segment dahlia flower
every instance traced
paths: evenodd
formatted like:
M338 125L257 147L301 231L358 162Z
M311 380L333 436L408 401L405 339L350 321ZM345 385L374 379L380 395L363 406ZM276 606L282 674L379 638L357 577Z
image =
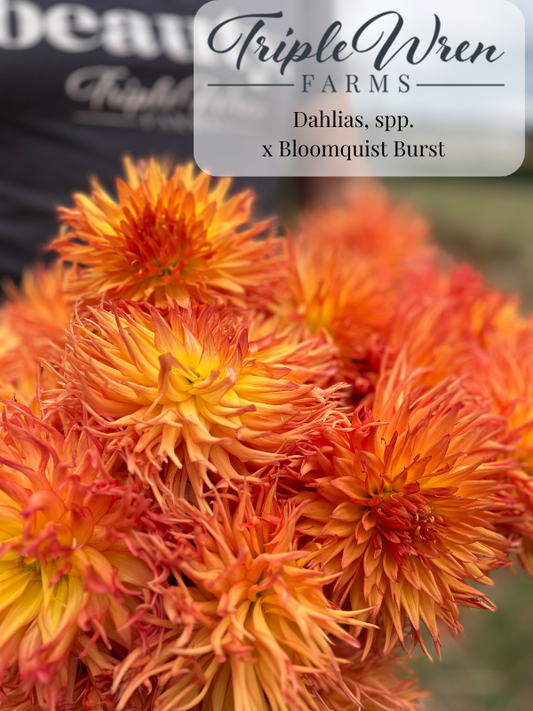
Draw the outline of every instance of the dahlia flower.
M35 401L38 379L43 378L47 387L51 387L55 384L48 373L42 373L42 361L57 357L64 347L66 332L71 310L67 303L67 298L64 292L64 269L60 264L47 267L38 264L34 269L25 271L20 289L8 282L4 287L7 297L0 314L0 380L10 386L16 397L29 405ZM4 398L9 394L4 390Z
M533 344L531 324L520 315L517 297L508 297L486 285L481 277L465 266L443 274L426 275L422 285L414 285L400 294L397 312L382 346L381 358L387 352L389 359L401 352L407 352L411 368L419 368L417 379L425 388L432 387L453 374L458 374L473 398L485 402L490 411L501 416L505 425L497 436L515 462L497 476L504 484L496 494L501 507L497 529L511 540L522 565L529 571L533 571L533 479L531 475L533 402L531 348ZM375 365L379 368L380 358L375 358Z
M297 425L319 402L313 392L312 375L321 379L331 366L336 350L318 338L300 342L272 334L253 341L254 321L231 311L205 305L184 309L175 304L169 306L168 322L154 309L130 303L115 303L107 309L90 309L91 318L75 318L70 329L64 364L67 392L74 408L80 403L106 429L114 445L124 451L131 471L144 478L158 490L158 477L163 463L172 463L178 479L190 480L197 495L201 497L205 485L210 486L210 476L230 482L242 481L248 472L239 472L232 461L265 464L276 459L275 453L290 431L294 439L298 433ZM175 491L182 491L182 482L176 481Z
M21 360L25 365L24 371L31 372L31 362L26 361L26 354L21 345L20 339L15 335L6 319L3 308L0 312L0 396L7 400L12 398L15 393L15 382L19 389L22 384L24 392L28 391L30 397L34 391L34 379L27 376L21 379Z
M382 351L395 355L406 352L411 368L419 368L419 380L429 387L453 375L469 377L477 373L482 366L480 356L490 339L510 336L522 329L523 319L519 316L517 299L505 296L500 292L487 286L481 277L467 267L460 267L441 273L431 269L419 270L419 283L410 283L396 293L395 316L383 338Z
M121 659L115 650L110 651L101 640L94 641L80 632L69 658L67 686L61 689L60 679L56 678L58 693L54 694L48 687L46 698L43 698L42 685L28 691L21 682L16 668L4 677L4 682L0 690L0 707L6 711L81 711L109 711L116 708L120 699L119 692L112 691L113 673ZM146 711L149 707L149 692L141 688L129 701L128 708L134 711ZM116 651L120 650L119 644Z
M343 250L333 239L329 246L308 244L304 236L290 243L290 258L288 264L288 291L281 293L282 297L278 304L277 311L281 318L299 324L304 338L324 330L338 347L340 352L339 369L335 374L335 380L354 379L353 364L365 358L369 344L374 337L385 330L393 316L392 281L383 278L382 272L373 263L359 259L357 253L348 249Z
M34 417L25 406L8 403L4 412L0 440L0 676L4 681L4 693L13 687L13 667L21 691L33 694L41 708L53 708L70 689L78 658L90 655L94 644L100 637L109 648L114 644L129 648L132 632L127 625L141 591L152 578L151 569L131 552L128 542L142 507L127 490L117 489L105 474L97 447L72 427L66 435Z
M117 179L117 202L95 181L91 197L81 194L75 195L75 208L60 208L60 215L68 226L50 246L60 254L61 260L76 266L67 284L71 295L86 301L98 302L103 294L110 299L146 300L164 308L167 296L186 306L192 296L199 301L227 300L247 306L253 301L259 303L270 297L272 285L279 277L281 242L274 242L271 238L261 241L254 239L270 228L271 222L251 223L252 191L247 191L226 199L231 179L222 179L211 189L209 176L201 172L195 177L193 164L177 167L172 173L170 164L158 163L154 159L135 165L127 158L125 164L127 182Z
M138 674L123 695L117 711L127 708L129 694L154 677L157 711L184 711L188 709L250 711L304 711L328 708L327 697L334 691L357 703L342 678L343 660L338 658L333 646L336 640L352 650L359 645L345 627L361 626L357 612L340 611L325 598L322 588L330 580L317 571L304 569L299 562L307 553L293 550L294 529L300 513L299 509L276 511L270 495L262 512L253 508L250 495L244 490L235 511L231 514L232 503L219 498L213 514L202 513L184 502L181 506L183 533L178 536L175 555L168 559L178 584L164 591L167 618L160 621L161 630L148 655L141 649L133 651L116 674L116 686L121 685L121 672L138 669Z
M307 334L314 334L324 328L339 348L341 357L337 379L352 382L361 372L376 339L388 329L395 313L398 282L406 277L412 264L426 264L434 251L427 245L428 229L425 221L401 205L394 204L383 190L374 186L368 186L349 201L325 208L311 209L304 213L295 238L289 238L289 253L286 288L280 290L276 297L277 310L285 319L300 322Z
M486 572L506 564L506 540L492 530L497 508L493 495L500 484L493 477L510 466L506 461L489 462L497 446L490 440L502 424L466 398L457 385L449 380L426 392L413 388L398 366L390 375L383 375L378 383L373 411L357 410L351 423L342 414L331 418L331 424L317 433L316 440L303 446L305 456L300 475L307 489L296 497L296 502L306 502L305 519L297 530L308 539L309 565L317 566L327 575L336 576L332 599L341 605L348 601L351 608L372 607L365 619L375 620L378 616L385 632L385 652L390 651L399 640L404 645L404 628L409 622L414 641L424 646L420 631L420 621L426 625L439 651L438 618L454 632L460 631L458 605L492 608L486 597L467 582L491 584Z
M342 667L342 677L345 684L355 697L360 705L361 711L413 711L421 707L421 699L428 694L418 688L415 675L407 670L405 663L393 654L384 656L378 645L374 644L370 654L365 655L363 650L358 650L350 656L348 665ZM332 693L323 707L326 711L331 708L335 711L353 711L358 707L344 695L337 693Z
M488 398L492 411L505 417L506 428L499 439L510 449L515 464L504 476L509 485L497 493L502 505L502 514L498 529L511 538L520 561L529 574L533 574L533 360L532 356L533 330L530 323L526 323L514 334L492 334L487 339L483 351L477 355L478 368L470 380L471 388Z
M9 324L12 332L31 346L34 357L49 357L51 350L63 348L65 341L65 330L69 322L71 310L65 294L65 268L57 263L49 267L39 264L33 269L29 269L24 272L20 289L10 282L4 286L8 300L4 307L4 317Z
M357 255L359 260L372 262L376 265L395 274L403 272L406 264L412 260L417 262L433 254L434 250L429 241L430 232L428 222L404 203L395 202L382 187L373 182L336 204L320 207L311 207L304 211L299 220L298 231L310 245L321 246L325 250L339 248L344 252L351 252Z
M230 179L216 182L192 167L128 159L114 198L95 179L91 195L75 194L73 207L60 209L64 224L50 248L59 252L59 265L25 274L20 291L10 284L0 314L0 543L0 708L14 711L417 711L422 695L412 675L405 677L398 647L424 646L421 627L427 627L439 654L439 623L460 632L459 606L494 608L476 584L490 584L489 571L507 565L514 549L526 569L533 570L533 383L530 353L533 329L519 314L517 302L488 287L468 269L443 268L423 220L372 184L341 205L306 211L293 238L275 239L272 221L253 222L251 191L228 197Z

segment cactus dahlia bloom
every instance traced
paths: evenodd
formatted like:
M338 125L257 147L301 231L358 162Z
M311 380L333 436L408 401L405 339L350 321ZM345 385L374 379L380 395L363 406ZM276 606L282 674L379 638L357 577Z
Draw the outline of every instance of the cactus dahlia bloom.
M65 268L60 264L55 264L49 267L39 264L35 268L24 272L20 289L8 283L5 288L8 300L4 307L4 317L9 324L12 332L28 345L34 358L50 358L52 353L64 347L66 330L69 322L71 310L64 292L65 284Z
M64 269L60 264L49 267L38 265L35 269L25 271L20 289L9 283L4 287L8 298L1 312L0 333L0 379L5 383L11 385L16 397L30 405L36 397L37 383L41 377L47 387L53 387L55 383L48 372L41 374L41 361L55 358L63 349L71 311L64 293Z
M350 378L357 379L360 375L360 386L366 388L360 393L366 395L375 387L385 357L390 363L404 353L412 370L417 369L417 383L427 388L433 387L450 376L478 377L481 366L481 356L491 339L512 337L524 328L524 321L519 314L519 305L516 298L505 296L498 291L487 287L482 278L467 267L454 268L444 273L439 272L434 264L427 262L405 276L402 285L394 284L390 292L391 308L395 316L386 323L385 328L375 329L369 338L359 343L358 348L364 354L364 358L352 358L347 372ZM349 342L345 345L340 341L341 351L345 354L350 352ZM371 404L371 395L367 396L364 404Z
M510 484L497 492L503 506L502 515L497 528L513 540L520 562L529 574L533 574L533 360L532 356L533 340L533 330L529 323L517 333L503 337L493 333L487 341L482 357L477 358L480 366L472 377L472 386L488 398L493 411L505 417L507 427L502 436L503 442L511 447L515 466L505 473L505 480Z
M414 641L423 645L419 622L425 623L439 651L438 619L442 620L454 633L460 630L458 605L492 608L486 597L467 582L491 584L486 572L506 564L506 540L493 530L495 504L492 496L499 485L492 478L510 463L486 461L495 446L490 440L500 426L498 418L487 415L472 403L461 401L462 394L452 382L445 382L427 393L412 389L397 371L382 377L378 384L373 412L356 411L352 425L341 416L319 434L304 462L300 475L310 491L299 494L296 501L306 501L305 520L297 529L309 538L310 565L318 566L326 575L337 575L332 598L341 605L348 601L351 608L374 607L366 618L375 620L379 611L385 633L385 652L391 651L398 639L404 644L404 626L409 622Z
M254 324L234 312L206 305L183 309L176 304L169 306L168 322L153 308L149 310L137 304L118 303L111 306L111 310L90 309L91 318L73 319L64 364L70 401L77 407L79 402L106 428L115 445L125 452L131 470L148 481L157 493L157 478L164 462L171 462L184 480L188 476L198 497L210 482L208 471L215 474L215 481L240 482L246 474L235 470L231 457L241 462L267 463L277 458L275 454L290 430L295 438L298 431L294 420L301 412L318 408L313 384L304 384L314 374L321 377L335 354L335 349L316 338L305 342L287 341L273 333L255 343L250 336Z
M74 658L90 654L95 641L100 637L110 649L115 644L129 648L132 632L127 625L137 597L152 577L149 568L131 553L127 541L138 517L140 507L127 492L106 484L97 451L89 445L88 439L71 428L65 436L50 426L36 419L26 407L9 403L4 411L0 441L0 677L10 687L11 683L6 674L14 670L21 689L36 696L38 705L51 709L68 691L76 665Z
M341 371L335 374L337 379L354 379L352 363L365 357L369 342L377 333L384 332L394 313L392 294L392 281L384 278L381 270L373 263L361 261L355 252L341 247L332 240L328 245L308 243L305 238L292 242L290 250L288 289L278 303L278 314L301 325L304 334L315 334L324 329L339 348L341 359L339 365Z
M116 709L119 699L119 692L112 691L113 673L123 655L120 645L116 645L117 649L110 651L101 639L95 641L80 632L69 656L68 681L66 687L61 688L61 675L56 676L56 689L47 688L44 697L42 684L29 691L20 680L17 667L12 668L9 673L5 675L3 684L0 688L0 706L3 711L93 711L109 711ZM142 688L130 699L128 708L134 711L145 711L150 708L149 701L150 692Z
M0 310L0 396L6 400L11 399L15 392L15 387L14 382L17 386L26 385L23 391L29 390L30 394L34 383L28 376L21 378L20 370L21 366L21 361L28 367L23 369L31 370L31 365L26 358L26 354L22 348L19 337L15 335L5 317L5 309ZM28 380L30 380L29 387L27 385Z
M69 227L50 246L59 252L62 261L77 265L67 285L71 293L87 301L99 301L103 294L112 299L146 300L165 307L167 295L186 307L191 296L199 301L230 300L246 306L270 296L269 285L279 278L279 243L254 239L270 227L270 222L250 223L253 192L247 191L225 199L231 180L224 179L211 189L209 175L202 173L195 176L193 164L178 167L172 172L170 166L152 160L136 165L126 158L125 165L127 182L117 179L118 203L113 200L96 181L91 197L81 194L75 196L76 207L60 209L60 214Z
M395 295L400 277L405 278L406 265L420 260L425 264L434 251L427 245L428 227L424 220L404 207L394 204L383 190L369 184L350 199L332 206L312 209L304 213L298 228L298 237L292 240L288 272L288 289L277 297L279 311L287 318L299 320L311 334L322 328L326 329L340 349L342 358L339 379L354 380L361 361L365 360L372 341L388 327L395 311Z
M427 386L432 386L452 375L468 376L477 375L482 366L480 356L491 340L512 337L524 328L524 322L518 312L519 305L516 299L507 297L486 285L481 277L465 266L452 270L444 275L432 273L424 275L420 274L422 285L411 285L398 293L395 308L395 317L391 322L385 339L388 350L393 353L406 352L412 367L423 368L419 378Z
M352 252L360 260L371 262L385 269L392 274L398 274L404 271L406 265L412 261L418 262L432 255L435 250L431 245L429 240L430 230L427 221L405 204L396 202L389 196L384 188L375 183L367 182L365 186L335 204L307 209L300 218L298 228L309 244L327 246L323 237L327 234L328 242L343 250Z
M255 512L248 493L244 491L232 516L228 501L218 501L213 514L203 513L183 503L183 530L173 563L178 586L166 590L165 604L167 619L161 620L161 636L156 639L148 657L142 649L135 650L124 663L123 670L138 667L141 671L122 697L117 711L127 708L129 694L152 677L158 686L155 707L158 711L183 711L194 708L216 711L316 711L319 698L327 699L334 689L356 703L343 681L341 670L343 661L337 657L333 647L335 639L352 651L358 644L344 626L361 626L356 612L340 611L326 599L321 588L330 580L317 571L303 569L298 561L307 554L293 549L294 528L300 513L298 509L276 513L268 500L262 512ZM121 671L119 667L116 684L121 684Z

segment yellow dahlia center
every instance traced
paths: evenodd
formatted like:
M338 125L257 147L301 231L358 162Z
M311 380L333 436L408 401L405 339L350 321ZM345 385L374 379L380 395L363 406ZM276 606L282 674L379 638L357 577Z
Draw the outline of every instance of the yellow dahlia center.
M232 391L237 382L238 376L234 369L223 364L220 354L214 349L204 347L200 357L190 352L187 357L181 359L178 363L174 362L172 370L173 381L187 398L199 398L217 406L222 399ZM181 397L175 399L180 402Z
M42 561L35 557L30 555L21 555L9 566L11 573L11 578L14 575L30 576L29 581L38 582L42 582L43 570L46 571L46 577L49 581L52 579L56 583L62 578L72 573L72 566L62 555L61 559ZM8 554L0 563L10 563L10 557Z

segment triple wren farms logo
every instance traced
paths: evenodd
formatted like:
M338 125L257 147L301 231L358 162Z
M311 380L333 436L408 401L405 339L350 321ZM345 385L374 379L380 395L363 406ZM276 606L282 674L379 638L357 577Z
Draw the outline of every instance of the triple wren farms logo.
M355 4L345 0L327 5L319 0L286 0L275 8L257 0L230 3L218 0L203 7L195 23L195 158L209 172L237 175L470 175L507 174L521 165L524 146L524 25L519 9L501 0L427 3L401 0L393 7L380 0Z

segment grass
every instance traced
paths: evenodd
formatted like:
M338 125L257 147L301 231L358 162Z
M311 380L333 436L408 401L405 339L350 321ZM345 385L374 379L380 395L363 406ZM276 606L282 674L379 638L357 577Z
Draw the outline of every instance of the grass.
M496 612L475 609L462 611L461 617L465 632L457 641L445 633L442 651L442 662L437 661L432 662L417 652L412 663L418 674L422 687L433 692L424 703L426 711L531 711L533 703L533 580L526 577L522 571L512 572L505 570L494 573L495 587L488 592L498 608Z

